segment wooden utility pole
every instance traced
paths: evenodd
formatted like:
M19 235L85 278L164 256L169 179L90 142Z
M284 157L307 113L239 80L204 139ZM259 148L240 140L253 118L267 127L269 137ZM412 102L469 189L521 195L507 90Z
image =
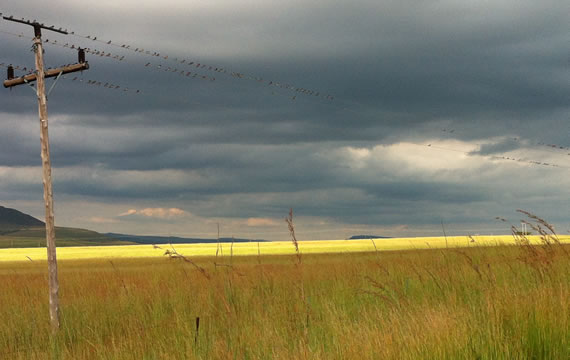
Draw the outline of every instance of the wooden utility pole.
M59 289L56 252L53 198L49 141L48 130L47 99L45 91L45 78L88 69L89 65L85 60L85 53L79 49L79 64L44 71L43 50L41 35L41 28L67 35L67 31L57 30L53 27L47 27L34 21L18 20L7 16L3 19L34 26L34 34L33 47L35 54L36 73L14 79L14 72L12 67L8 67L8 77L3 86L7 88L36 81L36 90L38 101L38 108L40 123L41 154L43 174L42 178L44 191L46 238L49 279L49 312L52 331L56 332L60 326Z

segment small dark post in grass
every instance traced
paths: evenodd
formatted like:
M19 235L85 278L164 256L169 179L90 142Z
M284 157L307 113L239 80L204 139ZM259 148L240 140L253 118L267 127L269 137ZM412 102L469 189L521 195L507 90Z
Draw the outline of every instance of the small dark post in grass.
M199 333L200 321L200 317L196 317L195 322L196 327L195 336L195 345L197 344Z

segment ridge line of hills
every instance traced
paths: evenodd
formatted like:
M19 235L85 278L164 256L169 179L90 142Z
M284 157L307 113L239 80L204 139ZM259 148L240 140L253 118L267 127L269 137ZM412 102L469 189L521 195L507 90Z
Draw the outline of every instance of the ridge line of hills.
M93 246L116 245L155 244L163 244L236 242L264 242L269 241L261 239L227 238L214 239L208 238L190 238L167 236L155 236L133 235L113 233L99 233L91 230L66 227L56 227L56 239L58 247L69 246ZM45 247L45 223L29 215L14 209L0 206L0 248ZM367 239L381 239L386 237L370 235L355 235L346 240Z
M186 243L216 243L219 239L190 238L163 236L145 236L110 233L103 234L90 230L77 228L61 227L56 227L56 239L58 247L71 246L94 246L117 245L154 244L167 244L171 243L175 244ZM0 248L45 247L45 223L29 215L14 209L0 206ZM220 238L219 242L263 242L268 241L263 239Z

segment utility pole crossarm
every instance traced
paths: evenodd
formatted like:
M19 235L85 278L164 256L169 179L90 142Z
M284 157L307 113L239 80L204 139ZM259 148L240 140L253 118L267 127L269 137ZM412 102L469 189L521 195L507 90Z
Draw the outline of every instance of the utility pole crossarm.
M89 69L89 64L86 62L84 63L75 64L53 69L48 69L44 74L44 78L57 77L60 73L64 75L65 74L71 73L79 71L83 71ZM33 73L21 77L5 80L3 84L5 88L8 88L27 83L33 82L37 80L37 76Z
M12 16L2 16L4 20L20 23L32 26L34 26L34 28L42 28L51 31L67 35L68 34L67 30L62 30L61 28L57 29L53 26L49 27L39 23L36 21L31 21L23 19L16 19Z

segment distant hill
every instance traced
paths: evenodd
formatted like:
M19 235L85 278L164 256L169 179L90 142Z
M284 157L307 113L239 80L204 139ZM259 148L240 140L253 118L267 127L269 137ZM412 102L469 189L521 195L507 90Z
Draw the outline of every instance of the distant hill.
M217 243L219 239L191 238L174 237L170 236L169 237L161 236L145 236L111 233L107 233L103 235L119 240L142 244L170 244L168 243L177 244L204 243ZM234 238L220 238L219 242L233 242L237 243L250 242L265 242L268 240L255 239L257 240Z
M13 247L17 248L28 247L45 247L45 223L27 214L21 212L17 210L0 206L0 248L6 248ZM132 242L126 241L108 237L94 231L84 229L63 227L55 227L56 239L56 244L58 247L65 246L86 246L109 245L124 245L135 244Z
M373 235L353 235L355 236L351 236L348 240L352 240L367 239L388 239L392 237L379 236Z
M31 227L39 227L44 226L44 222L41 221L27 214L21 212L17 210L0 206L0 235L4 233L8 233L19 229Z

